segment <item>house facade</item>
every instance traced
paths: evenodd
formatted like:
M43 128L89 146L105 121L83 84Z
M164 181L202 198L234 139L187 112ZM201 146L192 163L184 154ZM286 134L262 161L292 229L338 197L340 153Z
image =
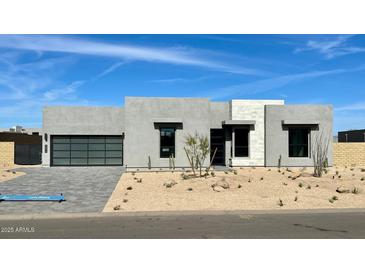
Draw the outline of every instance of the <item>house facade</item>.
M232 100L228 102L213 102L205 98L170 98L126 97L124 107L45 107L43 111L43 145L42 160L43 166L77 166L120 165L131 169L158 168L167 168L172 165L170 157L174 157L174 164L176 168L190 167L184 149L184 139L186 135L196 133L207 136L210 141L211 156L205 161L207 166L212 159L214 165L233 166L277 166L280 158L281 166L313 166L311 152L316 136L322 132L332 136L332 107L325 105L285 105L283 100ZM329 145L328 162L332 166L332 145ZM215 158L211 159L214 151L216 152Z

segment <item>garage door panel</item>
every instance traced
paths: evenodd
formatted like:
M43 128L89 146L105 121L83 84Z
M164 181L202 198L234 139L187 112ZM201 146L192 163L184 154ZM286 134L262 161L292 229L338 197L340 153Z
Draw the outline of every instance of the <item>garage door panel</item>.
M52 136L51 141L51 149L52 165L58 165L63 166L72 165L76 166L91 165L123 165L123 140L122 136Z

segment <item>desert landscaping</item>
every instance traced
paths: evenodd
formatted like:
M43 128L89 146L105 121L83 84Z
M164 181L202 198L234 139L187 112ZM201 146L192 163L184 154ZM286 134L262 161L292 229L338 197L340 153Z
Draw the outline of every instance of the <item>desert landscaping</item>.
M205 177L195 177L189 172L165 171L143 172L130 172L124 173L105 207L103 212L138 211L163 211L186 210L225 210L298 209L335 208L365 208L365 167L348 167L330 167L326 169L322 177L313 177L313 168L280 168L250 167L234 168L227 171L212 171Z
M23 172L19 172L12 170L15 168L20 166L12 165L8 165L2 164L4 165L0 165L0 183L17 177L26 174Z

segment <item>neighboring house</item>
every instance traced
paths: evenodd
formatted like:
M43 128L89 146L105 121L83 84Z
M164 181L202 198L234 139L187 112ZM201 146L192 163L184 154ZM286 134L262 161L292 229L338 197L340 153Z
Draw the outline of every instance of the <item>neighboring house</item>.
M365 142L365 129L361 129L363 130L353 130L338 132L338 142Z
M229 102L212 102L205 98L169 98L125 97L125 107L45 107L43 111L43 152L42 161L44 166L124 165L129 168L147 168L150 162L152 168L167 168L170 164L169 156L174 155L175 167L190 167L184 149L184 137L188 134L198 133L210 137L211 155L217 149L216 156L213 161L213 165L238 166L277 166L280 158L282 166L312 166L311 149L318 132L325 132L328 136L332 136L332 106L320 105L284 105L284 100L233 100ZM329 146L328 163L332 166L332 138L329 138L331 145ZM210 164L208 158L206 164Z
M0 129L0 142L5 142L12 145L11 151L12 155L11 160L12 164L28 165L35 164L41 164L42 148L42 133L41 129L33 128L24 128L20 126L16 126L9 129Z

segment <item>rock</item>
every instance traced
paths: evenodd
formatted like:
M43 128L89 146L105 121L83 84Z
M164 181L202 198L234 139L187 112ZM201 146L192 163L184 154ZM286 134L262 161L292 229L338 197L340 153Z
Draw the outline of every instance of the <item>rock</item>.
M346 193L350 193L350 190L348 189L346 189L342 187L337 187L336 192L339 193L343 194Z
M223 180L217 183L217 185L223 188L223 189L227 189L231 187L230 186L228 182L226 182L223 178Z
M300 173L296 173L292 176L291 177L292 180L295 180L303 175L302 174L300 171Z
M236 187L238 188L241 188L242 186L240 184Z
M123 199L123 203L127 203L128 201L128 199Z
M193 191L193 187L192 189L191 187L186 190L188 191Z
M126 188L128 189L126 190L130 190L134 189L130 186Z
M177 184L177 182L175 180L171 179L169 180L162 185L166 187L166 188L170 188Z
M222 187L218 185L214 185L216 186L213 186L213 191L217 192L221 192L226 190Z

